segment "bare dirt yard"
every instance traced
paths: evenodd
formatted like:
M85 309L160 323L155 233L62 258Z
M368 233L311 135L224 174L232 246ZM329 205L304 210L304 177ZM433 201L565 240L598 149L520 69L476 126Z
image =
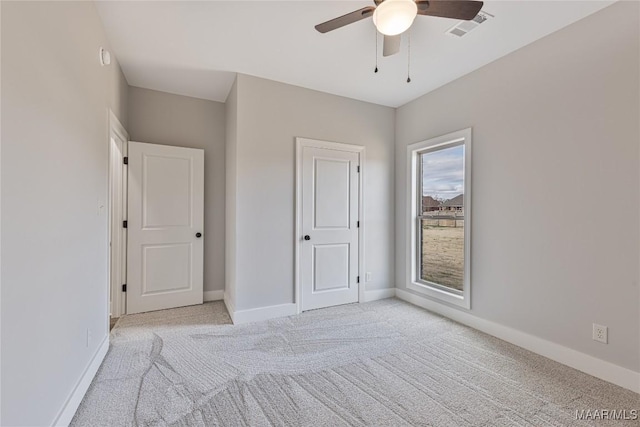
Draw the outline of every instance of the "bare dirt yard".
M464 227L446 227L430 226L423 222L422 245L422 279L458 290L462 290L463 286L464 268Z

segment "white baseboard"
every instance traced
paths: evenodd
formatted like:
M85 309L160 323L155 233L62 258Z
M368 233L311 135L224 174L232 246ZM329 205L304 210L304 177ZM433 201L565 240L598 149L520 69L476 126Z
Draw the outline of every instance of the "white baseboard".
M231 316L234 324L238 325L253 322L288 316L297 314L297 305L293 302L288 304L284 304L253 309L235 311Z
M77 383L52 425L57 426L68 426L73 418L77 409L89 387L108 351L109 347L109 335L107 334Z
M297 305L293 303L236 311L232 301L230 301L227 294L224 294L224 298L225 304L234 324L241 324L271 319L280 317L284 317L297 314ZM365 302L388 298L395 296L395 288L389 288L387 289L380 289L365 291Z
M224 298L224 290L216 290L212 291L205 291L204 294L203 298L204 302L223 300Z
M386 288L388 289L383 289L365 290L365 302L368 302L382 299L391 298L395 296L395 288Z
M491 321L480 318L471 314L439 303L397 288L395 294L398 298L436 313L538 354L568 366L640 394L640 373L614 364L529 334Z
M234 315L235 311L235 307L234 303L227 292L224 292L223 299L223 300L232 322L233 323L235 324Z

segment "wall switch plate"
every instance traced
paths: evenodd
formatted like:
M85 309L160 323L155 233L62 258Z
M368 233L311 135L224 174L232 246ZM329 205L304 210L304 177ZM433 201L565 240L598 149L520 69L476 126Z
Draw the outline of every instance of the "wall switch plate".
M605 326L593 323L593 340L607 344L608 342L608 328Z
M100 216L104 214L105 208L105 204L99 197L96 202L97 206L97 215Z
M372 273L370 272L366 272L365 280L366 282L370 282L372 279Z

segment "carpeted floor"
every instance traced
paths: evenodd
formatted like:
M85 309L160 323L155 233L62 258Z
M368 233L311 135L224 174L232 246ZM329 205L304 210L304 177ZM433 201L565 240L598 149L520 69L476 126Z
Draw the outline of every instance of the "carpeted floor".
M388 299L369 303L348 305L307 312L301 315L233 327L222 302L122 317L112 331L110 351L72 421L73 426L373 426L553 426L616 425L613 421L576 421L576 410L640 410L640 396L396 299ZM617 421L622 426L638 425L638 421Z

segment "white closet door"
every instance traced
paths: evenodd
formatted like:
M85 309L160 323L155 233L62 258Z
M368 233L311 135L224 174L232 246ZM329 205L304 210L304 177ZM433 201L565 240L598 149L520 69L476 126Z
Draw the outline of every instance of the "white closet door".
M127 310L128 314L203 303L203 278L204 150L134 142L130 142L128 156L128 227Z
M359 185L357 168L359 164L359 153L303 146L302 163L302 237L300 262L302 287L302 310L306 310L357 302L358 298L358 241Z

